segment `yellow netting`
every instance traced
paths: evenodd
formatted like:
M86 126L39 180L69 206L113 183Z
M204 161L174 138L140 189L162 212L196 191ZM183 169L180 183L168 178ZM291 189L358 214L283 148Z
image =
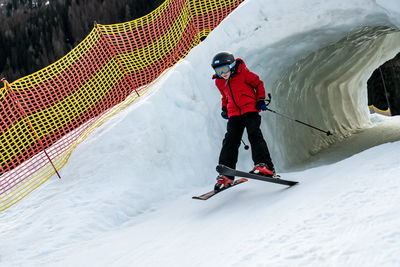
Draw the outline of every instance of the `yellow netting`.
M166 70L175 64L183 57L223 20L230 12L244 0L167 0L158 8L146 16L133 21L111 25L96 25L88 36L66 56L44 69L9 84L5 80L0 92L0 211L7 209L46 181L65 165L72 150L106 119L128 105L147 92L149 86Z
M389 107L387 110L382 110L378 108L373 105L371 105L369 106L370 114L371 114L375 113L387 116L392 116L391 113L391 111Z

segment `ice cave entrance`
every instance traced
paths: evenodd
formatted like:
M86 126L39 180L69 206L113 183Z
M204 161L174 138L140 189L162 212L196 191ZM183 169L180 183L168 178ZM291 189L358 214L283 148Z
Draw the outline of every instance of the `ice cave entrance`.
M315 51L299 60L282 74L274 87L273 93L276 97L275 107L287 114L295 114L297 119L305 121L313 125L330 130L334 133L333 137L327 138L324 134L305 127L299 127L290 121L278 119L268 119L275 126L270 129L273 138L281 146L277 149L281 162L285 162L286 166L293 166L306 160L334 144L342 141L353 134L371 126L368 103L367 82L376 69L387 61L395 57L400 51L400 30L388 27L364 27L347 34L339 40Z

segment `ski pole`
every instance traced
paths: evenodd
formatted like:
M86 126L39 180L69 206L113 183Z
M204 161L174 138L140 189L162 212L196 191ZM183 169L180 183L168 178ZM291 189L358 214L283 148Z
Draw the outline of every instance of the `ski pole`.
M266 108L266 110L276 114L284 117L290 120L300 123L316 130L320 131L324 133L328 136L333 135L329 130L327 131L323 130L319 128L306 123L296 119L284 114L278 112L268 108ZM267 100L268 105L271 101L271 94L268 94L269 99L267 99Z
M266 110L272 112L276 114L284 117L290 120L300 123L316 130L320 131L324 133L328 136L332 135L332 134L329 130L327 131L323 130L319 128L306 123L296 119L289 116L275 111L271 109L267 108Z
M241 140L244 146L244 149L247 150L249 149L249 147L243 140L242 138Z

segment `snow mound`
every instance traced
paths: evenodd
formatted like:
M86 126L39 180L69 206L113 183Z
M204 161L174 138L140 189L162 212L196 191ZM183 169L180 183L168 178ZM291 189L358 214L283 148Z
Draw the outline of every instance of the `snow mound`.
M105 123L74 151L61 173L62 180L53 179L10 209L0 214L0 266L7 266L162 266L197 266L201 265L224 266L395 266L399 243L399 182L399 158L400 122L398 117L384 119L367 113L366 81L374 69L400 51L399 33L400 15L397 1L341 0L332 1L306 0L292 1L250 0L245 2L201 43L154 85L148 94ZM270 108L334 132L333 138L267 112L262 113L263 121L262 129L278 171L286 178L300 181L299 185L288 190L260 182L249 182L206 202L191 200L191 196L210 189L214 182L216 164L227 122L220 118L220 96L211 79L210 59L220 50L231 50L236 57L244 58L249 69L259 74L274 99ZM238 168L246 170L252 167L251 154L241 149ZM297 172L283 173L296 168Z

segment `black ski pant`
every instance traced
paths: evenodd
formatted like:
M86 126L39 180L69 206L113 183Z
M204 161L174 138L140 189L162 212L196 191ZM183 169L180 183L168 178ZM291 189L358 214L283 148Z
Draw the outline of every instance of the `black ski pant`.
M238 154L244 130L246 127L251 148L252 157L254 164L265 163L271 168L274 168L267 145L260 130L261 116L256 112L251 112L238 116L233 116L229 118L227 125L227 131L223 141L219 159L219 164L222 164L235 169L238 158Z

